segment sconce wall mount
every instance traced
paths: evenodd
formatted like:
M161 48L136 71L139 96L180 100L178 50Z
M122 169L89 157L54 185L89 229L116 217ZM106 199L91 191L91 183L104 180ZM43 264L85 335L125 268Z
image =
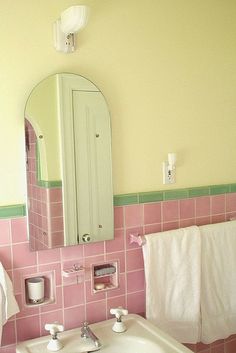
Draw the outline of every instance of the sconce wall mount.
M56 50L66 53L70 53L75 51L76 47L75 34L81 30L86 26L88 19L88 7L84 5L80 5L76 6L72 6L67 9L61 13L61 17L54 23L54 46Z
M176 153L168 153L168 161L163 162L163 184L172 184L176 182Z

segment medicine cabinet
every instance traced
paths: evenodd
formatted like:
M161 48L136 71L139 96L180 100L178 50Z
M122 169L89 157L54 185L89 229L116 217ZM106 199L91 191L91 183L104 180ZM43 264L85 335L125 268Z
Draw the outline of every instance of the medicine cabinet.
M63 246L107 240L114 237L113 222L113 205L110 116L106 101L100 90L90 81L82 76L64 73L50 76L38 84L31 93L26 104L25 113L28 201L28 217L30 246L31 250L39 250Z

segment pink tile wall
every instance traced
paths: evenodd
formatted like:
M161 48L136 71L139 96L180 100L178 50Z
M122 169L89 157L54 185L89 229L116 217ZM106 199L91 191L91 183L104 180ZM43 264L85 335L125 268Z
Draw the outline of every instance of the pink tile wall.
M58 247L63 245L64 238L63 233L63 218L62 195L62 187L54 188L46 188L38 186L37 181L37 170L36 147L37 138L33 128L29 121L25 118L26 134L28 136L26 146L27 165L27 187L28 201L29 231L31 235L30 240L30 246L32 250L38 250L49 249L56 246Z
M96 322L110 317L109 308L121 305L127 308L132 313L145 313L144 267L141 248L136 244L129 244L129 234L136 232L143 234L196 224L202 224L228 220L231 217L236 216L236 194L230 194L144 204L115 207L115 239L106 242L33 252L29 251L27 236L26 218L0 219L0 258L12 279L17 300L21 309L20 313L10 319L4 327L1 353L15 353L15 344L20 341L46 334L44 327L45 322L59 321L64 324L67 330L81 325L83 321ZM53 271L55 279L56 303L30 308L25 306L23 298L22 277L28 275L49 271ZM103 261L119 261L119 288L110 291L93 294L91 290L91 278L90 273L92 264ZM194 352L213 353L236 353L236 336L232 336L227 339L218 341L210 345L197 344L189 346ZM85 280L77 285L74 281L66 281L61 275L61 269L78 262L87 269Z

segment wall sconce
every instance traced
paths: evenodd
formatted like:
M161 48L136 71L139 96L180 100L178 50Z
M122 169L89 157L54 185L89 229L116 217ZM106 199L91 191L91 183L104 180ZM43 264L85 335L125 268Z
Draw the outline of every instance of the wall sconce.
M172 184L176 182L176 171L175 173L176 167L176 153L168 153L168 161L163 162L163 184Z
M67 9L61 13L61 17L54 24L54 46L57 51L61 51L67 53L74 52L76 43L75 42L75 34L86 26L88 19L88 7L83 5L76 6L72 6Z

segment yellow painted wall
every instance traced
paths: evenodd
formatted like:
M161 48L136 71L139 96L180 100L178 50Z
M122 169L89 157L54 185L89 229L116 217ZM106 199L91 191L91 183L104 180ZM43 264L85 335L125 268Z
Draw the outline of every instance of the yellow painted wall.
M152 190L167 189L162 183L162 161L166 159L168 152L177 152L178 159L177 172L177 182L172 188L235 182L236 178L236 6L235 0L148 0L144 2L139 0L41 0L22 0L20 1L0 1L0 14L1 51L0 60L0 123L1 128L0 151L1 170L0 177L0 205L19 203L25 202L24 140L24 107L28 96L33 87L46 76L58 72L72 72L81 74L92 80L105 94L112 114L114 189L115 194ZM52 24L59 16L60 12L69 6L80 3L88 4L91 10L88 25L78 36L78 51L69 55L56 52L53 47L52 34Z

